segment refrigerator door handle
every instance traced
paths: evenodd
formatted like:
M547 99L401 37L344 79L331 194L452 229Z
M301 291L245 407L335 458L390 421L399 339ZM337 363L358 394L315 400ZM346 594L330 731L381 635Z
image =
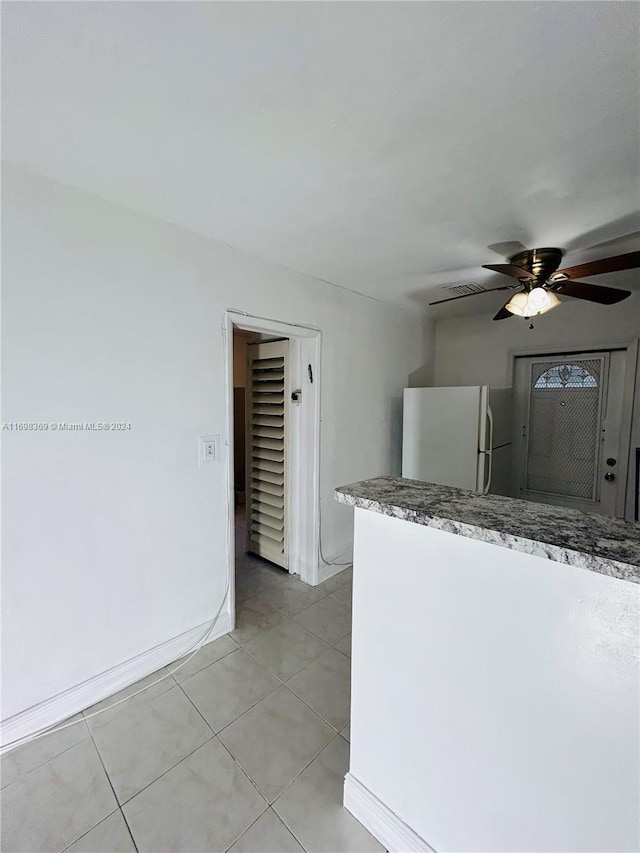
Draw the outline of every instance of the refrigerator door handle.
M487 411L486 413L488 425L488 436L487 447L485 451L485 457L488 456L488 467L487 478L482 491L483 494L488 494L491 485L492 469L492 455L493 445L494 423L491 407L487 405Z

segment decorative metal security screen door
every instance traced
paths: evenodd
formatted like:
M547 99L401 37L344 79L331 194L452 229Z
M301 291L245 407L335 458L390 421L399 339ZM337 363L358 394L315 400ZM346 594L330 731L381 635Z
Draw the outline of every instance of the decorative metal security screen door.
M247 344L246 429L247 507L248 550L288 570L288 539L287 440L290 391L289 387L288 340Z
M598 499L603 389L604 357L567 362L533 361L531 365L528 426L526 436L525 491L568 497L594 503Z
M617 464L624 371L624 360L617 351L543 357L519 358L515 376L516 394L519 399L521 434L515 444L515 472L520 496L530 500L573 507L581 510L616 515L617 488L622 466Z

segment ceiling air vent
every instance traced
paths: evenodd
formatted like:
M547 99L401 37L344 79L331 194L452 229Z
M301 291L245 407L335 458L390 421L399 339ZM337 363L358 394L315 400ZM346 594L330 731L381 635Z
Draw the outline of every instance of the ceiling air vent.
M460 296L469 295L486 291L485 287L473 281L468 282L442 286L441 289L455 296Z

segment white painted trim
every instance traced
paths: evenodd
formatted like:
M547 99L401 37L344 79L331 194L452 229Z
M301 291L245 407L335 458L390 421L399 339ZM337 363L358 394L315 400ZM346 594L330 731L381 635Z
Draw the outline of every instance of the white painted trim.
M321 349L321 340L319 332L312 338L290 336L290 347L292 388L302 388L302 402L300 406L293 406L290 422L290 468L289 477L291 544L296 555L295 567L302 581L315 586L319 581L319 476ZM313 384L309 382L308 364L312 364Z
M623 509L624 517L630 521L634 521L635 499L635 466L634 449L632 442L634 423L634 413L636 406L636 402L640 397L640 372L638 368L638 360L639 340L637 339L627 345L627 357L620 441L621 450L626 459L626 487L623 497Z
M523 357L550 356L557 354L562 355L568 355L592 352L626 350L637 345L637 338L622 342L590 343L586 346L582 343L549 344L538 346L533 345L522 349L515 347L510 348L507 352L507 385L513 386L515 369L515 359Z
M349 563L344 565L333 565L329 564L319 566L319 583L323 582L345 570L351 567L353 563ZM352 559L351 553L345 553L345 554L336 558L336 563L340 562L341 563Z
M189 630L95 676L3 721L1 725L3 745L28 736L60 722L125 688L163 667L176 661L191 651L206 633L210 623L205 623ZM227 610L219 616L206 642L213 641L231 630L231 615Z
M226 339L225 352L225 392L227 412L226 423L226 437L228 484L227 510L229 514L227 552L227 563L232 611L235 615L234 564L235 560L233 448L233 328L288 338L290 342L290 373L292 389L302 388L302 405L291 407L289 430L290 477L288 483L290 507L295 507L295 512L290 512L289 553L289 571L311 585L319 584L319 477L321 330L314 327L287 323L248 315L238 311L227 310L223 320L223 333ZM308 379L308 364L312 364L313 382Z
M223 439L227 454L226 464L227 468L227 543L226 564L228 595L230 609L231 629L235 628L236 605L235 600L235 521L234 466L234 384L233 367L234 363L233 342L233 321L228 311L223 318L222 329L225 371L225 377L226 435Z
M344 785L344 807L391 853L435 853L434 849L429 845L365 786L350 773L346 774Z

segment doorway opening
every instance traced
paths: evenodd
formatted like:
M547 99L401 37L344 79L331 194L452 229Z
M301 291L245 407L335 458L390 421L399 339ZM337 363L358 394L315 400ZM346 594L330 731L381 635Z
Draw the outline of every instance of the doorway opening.
M287 464L285 457L284 414L283 394L267 393L267 401L257 407L252 399L252 360L250 354L256 347L266 347L274 341L266 335L233 327L233 448L235 547L236 579L241 565L248 569L253 565L258 566L256 559L269 559L270 554L260 553L259 532L259 521L267 522L269 536L264 535L267 545L271 544L271 518L278 522L272 534L278 537L279 550L286 552L285 487L284 483ZM262 423L277 422L280 434L277 439L266 437L261 444L262 436L254 436L252 429L252 416L264 412L270 413L259 418ZM265 490L264 495L256 488L253 476L261 471L252 468L252 461L258 466L267 464L279 473L268 478L273 482L259 483ZM277 384L270 381L271 371L264 371L268 391ZM278 560L279 553L274 561L282 570L289 571L285 561ZM252 549L250 541L253 531L257 540ZM274 391L278 390L286 384L283 380ZM277 397L277 403L272 402L269 397ZM258 442L258 446L253 446L254 437ZM265 427L265 433L271 432L271 428ZM277 414L270 415L272 408ZM254 452L259 455L252 459Z
M513 495L524 499L625 518L636 352L636 345L631 346L576 352L563 352L514 355L513 375L514 379Z
M320 429L320 330L227 311L224 320L226 351L228 478L228 563L231 613L235 613L236 558L245 570L258 566L269 572L297 574L300 580L313 586L319 584L319 451Z

